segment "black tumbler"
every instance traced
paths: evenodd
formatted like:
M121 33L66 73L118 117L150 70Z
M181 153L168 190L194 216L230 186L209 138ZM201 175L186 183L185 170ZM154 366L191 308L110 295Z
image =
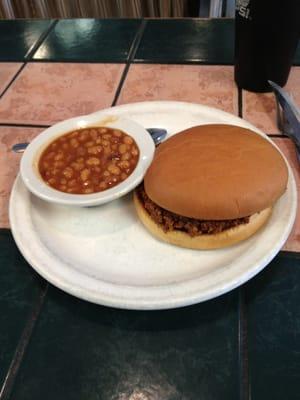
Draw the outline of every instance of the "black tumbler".
M286 84L299 39L300 33L300 0L236 0L235 43L235 81L239 87L250 91L259 92L269 92L271 89L267 81L272 80L282 87Z

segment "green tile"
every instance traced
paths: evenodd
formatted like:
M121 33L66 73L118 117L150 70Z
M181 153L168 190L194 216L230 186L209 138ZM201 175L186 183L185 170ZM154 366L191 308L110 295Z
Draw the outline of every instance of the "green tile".
M234 54L234 19L212 19L208 20L194 19L169 19L167 20L149 20L147 25L135 58L135 62L160 63L193 63L216 64L233 64Z
M156 399L172 400L187 399L191 400L208 399L236 399L238 394L238 332L237 293L235 292L196 306L176 310L145 312L126 311L107 308L87 303L74 298L52 287L49 292L41 317L37 325L23 363L19 372L12 396L13 400L57 399L71 400L84 399Z
M1 229L0 232L0 267L1 271L0 286L0 391L20 338L33 306L41 291L41 281L21 256L17 248L9 231Z
M293 400L299 399L300 363L300 255L294 254L282 253L268 266L266 270L253 279L247 287L247 292L249 319L248 323L249 329L249 345L250 379L252 398L256 400L265 399L279 400L286 399Z
M45 41L34 55L34 60L66 61L99 62L122 62L126 61L131 46L140 25L142 21L135 19L105 19L101 20L91 19L74 19L70 20L60 20Z
M26 55L37 43L39 39L46 31L50 27L51 21L47 20L0 20L0 61L23 61Z

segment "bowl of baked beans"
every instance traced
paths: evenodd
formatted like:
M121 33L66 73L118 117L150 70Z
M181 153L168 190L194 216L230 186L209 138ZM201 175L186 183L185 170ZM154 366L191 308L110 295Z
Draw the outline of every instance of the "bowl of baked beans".
M153 140L145 128L134 121L114 116L104 116L100 118L91 114L90 116L74 118L57 124L45 130L32 141L24 153L21 161L20 170L21 176L28 189L35 195L43 199L54 203L77 206L93 206L103 204L116 199L126 194L133 189L142 181L143 177L153 158L155 147Z

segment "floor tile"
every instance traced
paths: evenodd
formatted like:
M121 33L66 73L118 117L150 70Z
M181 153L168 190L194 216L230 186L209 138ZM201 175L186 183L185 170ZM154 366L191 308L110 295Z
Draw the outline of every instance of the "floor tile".
M247 285L247 292L249 316L248 320L249 336L249 353L250 379L252 398L256 400L270 399L275 400L280 400L284 399L293 400L299 399L300 363L300 261L299 255L287 254L282 253L276 257L268 267Z
M9 63L4 62L0 63L0 95L1 95L13 78L17 72L21 67L24 64L20 63L15 63L11 62Z
M120 400L131 399L197 400L201 398L219 400L234 399L238 398L238 334L237 291L197 306L175 310L155 312L143 312L125 311L101 307L83 302L52 288L48 296L41 317L36 328L18 376L12 398L16 400L55 399L73 400L82 399Z
M148 20L146 28L139 47L134 60L138 62L181 63L190 62L195 63L218 64L233 64L234 54L234 19L228 19L168 19L158 20Z
M41 281L24 260L16 247L10 232L7 230L0 230L0 268L1 272L0 285L0 375L0 392L6 375L22 333L33 307L35 301L37 300L41 290Z
M223 66L205 66L183 65L139 65L135 64L130 67L128 74L120 95L118 102L120 104L140 101L161 100L172 100L193 102L215 107L233 113L237 114L237 91L233 81L233 67Z
M69 118L97 111L110 106L112 102L124 68L124 64L82 64L78 63L74 64L52 63L30 63L24 69L1 100L0 103L0 122L6 122L36 124L51 124Z
M274 142L278 145L281 150L286 157L292 169L293 173L296 183L298 191L298 198L300 195L300 171L299 164L298 160L296 156L295 146L290 139L286 139L274 138ZM299 252L300 254L300 215L298 211L295 223L291 233L288 239L283 248L283 250Z
M92 61L103 62L123 62L127 60L130 48L140 25L141 21L137 19L113 19L115 20L105 19L100 20L92 19L71 19L67 20L60 20L53 30L35 54L33 59L38 60L94 62Z
M252 123L266 133L279 133L276 122L276 104L274 95L271 93L254 93L246 91L243 91L243 118ZM290 74L286 87L284 88L292 94L295 101L300 108L300 67L293 67Z
M37 42L43 33L50 27L51 21L47 20L18 20L0 20L0 60L5 61L23 61L26 55L33 47Z
M42 129L21 128L9 127L0 127L0 228L4 228L9 227L8 213L9 199L10 194L14 180L18 172L21 155L20 153L16 154L11 151L12 144L29 141L42 131Z

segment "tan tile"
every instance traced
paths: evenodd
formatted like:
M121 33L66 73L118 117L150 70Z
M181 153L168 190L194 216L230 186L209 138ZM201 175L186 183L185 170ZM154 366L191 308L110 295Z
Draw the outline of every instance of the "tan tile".
M295 102L298 106L300 109L300 67L293 67L290 74L289 79L285 88L292 96Z
M248 92L243 90L243 118L251 123L264 132L268 134L277 133L279 132L277 127L276 120L276 105L274 95L271 93L256 93Z
M19 165L21 157L21 154L14 153L10 150L13 144L20 142L24 142L29 141L39 133L42 129L21 128L9 127L0 127L0 228L4 228L9 227L8 214L8 208L9 198L12 186L19 169Z
M172 100L194 102L218 108L228 112L237 114L237 91L233 79L233 67L227 66L206 66L184 65L148 65L146 64L140 65L134 64L130 68L119 98L118 104L142 101L163 100Z
M266 133L277 133L279 132L276 121L276 104L274 96L272 93L255 93L243 91L243 118L250 122ZM295 101L300 108L300 67L293 67L292 69L285 89L292 94Z
M296 155L294 144L288 139L281 139L277 138L273 140L280 148L286 157L292 169L295 178L298 191L298 198L300 195L300 170L298 161ZM299 209L294 226L292 231L287 241L284 246L283 250L291 251L300 252L300 212Z
M3 92L14 76L21 67L23 63L3 62L1 63L0 64L0 94Z
M34 124L49 124L76 116L93 112L110 106L112 102L124 68L123 64L110 64L34 63L30 63L24 69L8 91L0 101L0 122L13 122Z

